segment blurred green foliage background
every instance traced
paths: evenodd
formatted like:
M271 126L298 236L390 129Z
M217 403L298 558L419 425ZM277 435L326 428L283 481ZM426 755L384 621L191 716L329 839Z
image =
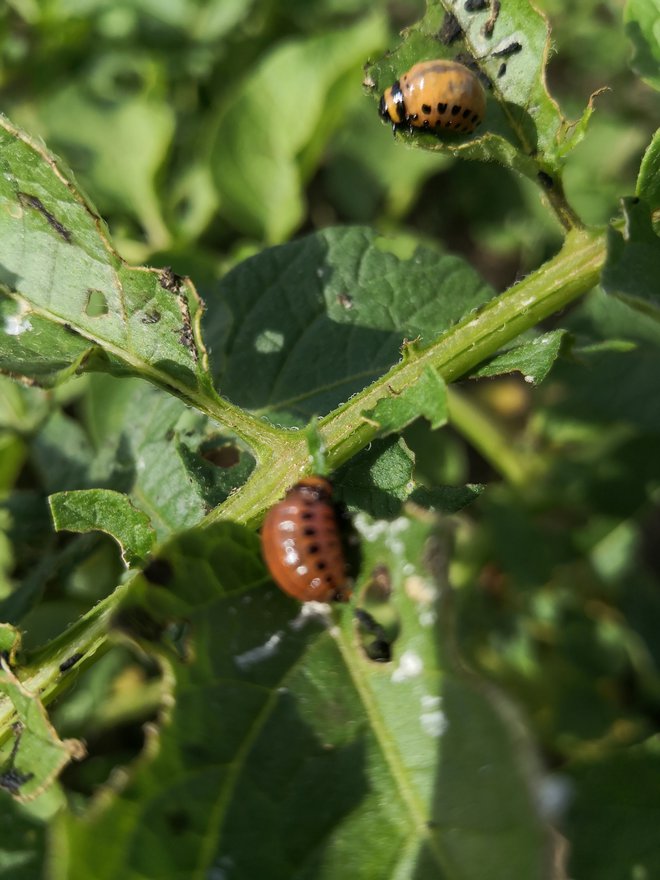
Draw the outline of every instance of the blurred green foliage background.
M534 186L497 166L456 161L399 144L378 117L375 100L361 85L364 62L397 45L399 30L423 14L422 0L124 0L10 0L0 8L0 107L14 122L41 138L65 160L107 223L119 252L131 262L162 266L190 275L204 297L211 297L223 272L249 253L326 225L358 222L441 241L501 290L555 252L562 236ZM660 413L656 404L660 363L654 349L642 346L625 363L619 351L590 354L579 343L625 336L597 290L561 322L574 332L574 346L541 389L531 389L518 378L472 383L468 392L522 455L538 459L538 481L514 488L500 480L496 463L481 455L455 431L431 432L421 421L406 432L406 440L416 454L418 475L429 485L483 481L492 485L458 527L453 579L457 588L461 644L470 661L513 693L531 721L548 767L557 772L562 828L571 840L573 874L578 877L638 877L624 872L655 832L660 794L641 794L659 759L660 683L660 507ZM552 24L553 48L548 71L548 86L568 117L578 117L592 92L605 86L585 140L570 157L564 181L568 199L586 223L605 224L617 211L619 197L633 193L639 162L658 120L658 95L634 75L623 25L623 3L616 0L541 0ZM49 394L0 381L0 488L12 498L5 507L1 549L4 597L51 527L41 497L54 489L51 450L61 444L84 449L91 405L84 380ZM28 645L46 638L112 588L122 568L110 540L83 536L59 562L49 602L32 615ZM139 670L116 652L93 670L99 692L122 671L120 690L149 686L154 670ZM90 735L108 722L92 712L81 693L60 713L62 726L75 731L86 717ZM76 785L85 791L121 757L116 750L106 760L101 736L97 753ZM595 821L621 858L598 867L588 829ZM121 393L118 380L93 378L110 405ZM123 701L122 718L140 717L139 706Z
M213 281L221 268L251 249L336 222L366 222L387 230L403 227L447 242L501 287L537 264L559 243L558 231L540 204L535 188L495 166L456 162L397 145L359 84L363 63L397 44L399 29L417 20L424 10L422 1L370 2L351 0L282 3L275 0L178 0L114 2L99 0L13 0L0 11L0 93L3 111L65 158L111 228L115 242L128 260L171 264L176 272L189 273L200 286ZM630 51L621 28L622 3L545 0L540 4L552 20L554 53L549 65L548 84L568 116L578 116L591 93L606 85L611 90L600 96L589 134L572 159L567 174L567 189L575 207L588 223L605 223L615 210L617 196L631 192L639 159L653 129L653 92L639 83L627 65Z

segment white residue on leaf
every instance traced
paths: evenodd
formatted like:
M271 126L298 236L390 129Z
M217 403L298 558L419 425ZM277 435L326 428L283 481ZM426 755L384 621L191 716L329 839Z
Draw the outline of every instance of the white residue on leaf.
M284 334L271 330L265 330L257 336L254 345L257 352L267 354L281 351L284 345Z
M437 737L441 736L447 730L448 722L446 716L440 709L434 712L422 713L420 717L421 726L424 732L430 736Z
M416 677L422 673L423 669L423 662L420 656L415 652L411 650L407 650L401 656L398 665L394 671L391 678L393 683L400 683L409 679Z
M525 375L524 377L524 381L529 384L534 384L535 380L535 377L531 375Z
M556 823L561 821L572 802L574 794L574 787L570 778L562 775L553 774L541 778L536 795L540 812L548 820Z
M355 515L354 522L355 526L363 538L370 542L377 540L387 531L388 525L387 521L381 520L372 521L362 513Z
M383 520L372 521L362 514L358 514L354 520L356 528L365 541L372 542L384 537L386 546L397 556L402 555L405 548L399 536L409 528L411 522L405 517L400 517L390 522Z
M32 326L27 316L19 312L19 313L5 317L4 324L4 331L6 335L13 336L18 336L27 331L31 330Z
M270 637L264 644L251 649L233 658L238 668L244 670L255 664L271 657L276 651L281 641L283 636L281 632L277 632Z
M432 626L436 623L437 619L437 614L433 608L428 608L420 612L419 617L419 622L422 627L428 627Z
M331 613L330 606L326 603L311 601L302 604L300 611L296 617L290 621L289 625L292 630L297 631L301 629L311 620L322 622L325 626L329 626L331 622Z
M397 557L402 557L405 552L405 547L404 542L398 537L401 533L406 531L409 527L410 523L408 519L404 517L400 517L390 523L385 543L388 549Z

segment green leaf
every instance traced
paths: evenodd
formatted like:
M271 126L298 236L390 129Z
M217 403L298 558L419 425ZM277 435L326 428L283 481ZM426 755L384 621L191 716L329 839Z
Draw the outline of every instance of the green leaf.
M88 486L94 463L94 453L85 430L78 421L66 415L57 408L44 423L34 437L31 446L31 457L33 465L41 478L41 484L48 494L62 490L82 488Z
M348 74L356 82L363 59L383 45L385 34L382 17L374 15L338 31L281 44L262 60L242 84L231 90L228 102L218 122L218 128L211 158L212 169L221 200L221 212L244 232L272 243L285 239L300 223L304 215L303 169L301 165L301 154L314 138L316 130L328 122L328 100L332 89Z
M336 475L338 499L351 508L365 512L375 518L390 519L400 514L402 505L416 486L413 478L414 456L402 438L377 439L340 469Z
M171 272L127 267L113 251L103 223L68 179L53 157L4 119L0 119L0 283L6 289L2 299L4 325L0 358L0 369L42 381L72 369L100 369L141 374L155 382L188 390L196 388L202 379L205 355L198 333L200 302L191 284L175 277Z
M457 513L477 500L486 487L479 484L469 484L465 486L444 486L436 488L419 487L410 494L409 500L419 506L439 513L448 514Z
M447 422L446 386L442 378L432 367L428 367L419 379L414 385L392 393L392 397L379 401L374 409L365 412L364 416L379 424L379 436L384 436L390 433L399 432L421 415L428 420L432 428L438 428Z
M660 35L658 31L658 20L660 16L660 0L628 0L624 13L625 31L633 47L633 56L631 62L632 69L641 76L648 85L660 91Z
M655 133L651 142L642 159L636 185L636 195L645 201L653 215L660 211L660 128ZM654 218L654 224L660 224L660 219Z
M456 513L474 501L482 491L484 487L476 485L429 488L419 485L415 479L414 471L415 457L403 439L388 438L376 440L339 470L335 475L337 498L352 509L367 513L372 517L380 519L390 519L400 515L404 502L410 500L420 507L443 513Z
M569 125L548 93L545 81L545 66L549 49L549 32L546 18L526 0L513 0L500 4L484 4L482 9L473 9L461 0L427 0L427 10L423 20L405 32L405 41L382 61L368 68L370 85L377 97L415 63L436 58L458 59L475 65L488 84L486 117L482 128L466 138L439 139L436 135L416 132L408 137L428 149L484 161L496 160L536 180L540 170L553 176L560 174L561 158L579 140L575 125ZM441 35L445 14L451 14L460 27L460 34L449 43L443 44ZM576 128L582 134L591 111L590 106Z
M0 777L0 785L21 800L29 800L39 795L51 785L63 768L72 760L81 760L85 754L84 746L77 740L60 740L51 724L39 699L25 689L5 663L0 659L0 691L12 704L20 723L15 733L14 745Z
M660 429L660 354L657 343L653 346L640 346L631 350L629 346L624 349L594 347L590 349L574 349L573 354L579 361L578 365L559 362L553 377L564 384L562 395L555 405L557 411L577 422L593 422L599 425L611 425L612 413L616 413L616 422L636 426L640 429L657 433Z
M134 506L147 514L160 540L178 529L192 526L200 520L211 507L224 501L248 476L253 466L252 457L205 416L192 412L178 399L142 381L121 379L105 375L94 375L89 378L89 392L86 398L84 425L57 411L44 425L32 442L32 458L48 494L66 490L100 488L128 493Z
M9 793L0 790L0 808L3 818L3 835L0 844L0 880L34 880L42 875L42 868L45 849L45 825L40 821L32 818L26 811L23 805L14 800Z
M134 506L126 495L108 489L90 489L86 490L60 492L50 496L49 501L54 523L56 529L78 532L101 531L106 532L116 539L121 548L124 561L129 568L138 565L144 561L154 545L156 537L148 516Z
M653 844L660 815L660 803L655 787L648 784L648 780L654 778L660 769L660 757L656 737L636 747L613 752L590 761L583 761L570 768L570 778L575 782L575 793L568 816L568 828L572 843L569 866L571 876L604 880L616 880L624 876L650 878L660 874L660 852ZM603 834L607 835L608 845L602 848Z
M545 379L560 353L566 334L566 330L557 330L540 335L531 340L508 350L497 356L470 374L475 377L485 377L506 374L516 371L521 373L527 382L531 384L538 384Z
M14 376L24 376L34 379L44 385L54 385L65 381L80 367L85 357L91 353L93 347L86 339L73 333L63 332L61 326L33 312L28 302L6 298L0 287L0 311L2 347L0 351L0 370Z
M323 171L323 179L328 199L346 221L353 223L367 222L383 213L388 217L402 218L415 209L416 200L424 197L424 183L434 175L438 175L451 164L451 157L423 150L408 150L402 155L401 144L382 123L378 115L361 100L333 140L333 151Z
M583 336L581 348L587 357L596 352L609 350L615 353L633 352L637 342L659 346L660 342L660 327L645 310L633 307L623 298L606 294L598 288L589 294L571 317L570 329ZM589 343L585 340L596 340Z
M388 238L362 227L332 228L266 251L240 264L223 279L220 286L221 306L216 300L205 315L205 338L213 353L212 364L217 385L237 404L264 412L281 421L305 422L313 416L325 413L367 385L400 359L400 345L406 337L429 342L465 314L492 297L494 292L471 267L459 259L407 238Z
M86 406L86 425L97 452L90 475L95 482L128 493L137 507L147 512L160 540L177 530L196 524L211 507L222 502L245 481L253 466L253 459L233 438L218 430L218 426L206 417L189 409L178 399L141 381L118 380L110 376L96 375L90 378L90 390Z
M46 581L53 569L53 562L50 554L53 532L47 505L42 495L34 491L16 490L0 500L0 520L3 534L11 548L10 569L14 579L0 601L0 620L18 622L31 605L36 602L43 592Z
M357 880L385 876L487 880L504 877L542 877L549 839L534 806L523 730L499 697L444 656L448 615L439 611L441 587L418 562L431 537L428 526L402 519L374 531L368 547L370 562L385 565L393 588L385 610L398 620L389 664L370 661L356 636L351 606L339 610L333 620L323 606L302 608L266 582L254 535L227 523L178 536L159 555L159 583L137 578L120 617L126 630L143 623L142 647L154 649L144 637L144 619L151 618L156 629L176 614L185 615L195 662L170 661L177 685L168 723L155 733L159 741L135 764L122 791L107 790L93 812L81 819L66 814L57 831L54 878L84 878L194 877L230 867L235 879L347 876ZM380 841L365 850L364 840Z
M159 76L154 65L138 54L106 52L97 57L89 70L81 77L54 92L49 92L38 112L40 120L46 127L48 141L54 148L74 157L86 156L81 175L82 185L91 189L101 201L104 210L120 208L133 214L141 224L152 248L164 247L169 243L170 237L162 215L156 188L156 175L166 156L174 131L174 114L170 104L163 100L154 88L145 85ZM139 93L118 91L117 82L140 83Z
M601 283L605 291L620 298L631 308L643 312L646 320L655 323L660 322L660 307L658 281L660 277L660 239L653 230L648 207L645 202L637 198L622 199L625 225L621 233L611 227L608 232L608 255L602 274Z
M20 633L12 626L6 623L0 623L0 652L10 663L14 663L14 656L20 645Z

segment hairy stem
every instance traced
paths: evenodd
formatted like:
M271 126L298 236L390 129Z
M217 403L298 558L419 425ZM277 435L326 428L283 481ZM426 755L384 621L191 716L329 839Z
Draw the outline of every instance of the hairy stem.
M401 361L377 381L320 421L319 430L326 449L329 467L335 468L356 454L378 435L378 425L363 415L381 400L396 395L417 381L427 367L434 367L448 383L464 375L507 343L545 318L564 307L596 284L605 258L605 233L574 230L568 235L561 251L541 268L480 309L472 313L423 350L410 349ZM313 467L304 433L267 426L258 465L247 483L204 520L205 525L221 520L232 520L256 527L265 510L292 484ZM62 673L60 666L76 654L80 654L79 667L108 646L107 624L128 587L128 583L122 585L46 648L18 673L23 684L47 702L59 693L73 677ZM237 408L219 406L211 415L223 422L223 414L231 414L233 425L239 435L253 434L253 423L248 432L240 430L241 416ZM0 701L0 738L14 714L7 701ZM503 466L514 483L524 477L509 461ZM467 416L463 410L465 428ZM454 417L457 412L454 398Z

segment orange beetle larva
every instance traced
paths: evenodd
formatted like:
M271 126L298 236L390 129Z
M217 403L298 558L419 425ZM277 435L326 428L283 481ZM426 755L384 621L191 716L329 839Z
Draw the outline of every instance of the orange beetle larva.
M382 117L393 124L393 128L420 128L429 130L468 133L472 133L485 117L486 99L483 88L476 75L461 63L444 60L432 60L416 64L382 94L379 111Z
M332 500L332 485L320 476L309 476L293 486L282 501L273 506L265 517L261 534L263 556L273 579L282 590L300 601L348 601L351 594L350 580L347 573L347 564L341 537L337 509Z

